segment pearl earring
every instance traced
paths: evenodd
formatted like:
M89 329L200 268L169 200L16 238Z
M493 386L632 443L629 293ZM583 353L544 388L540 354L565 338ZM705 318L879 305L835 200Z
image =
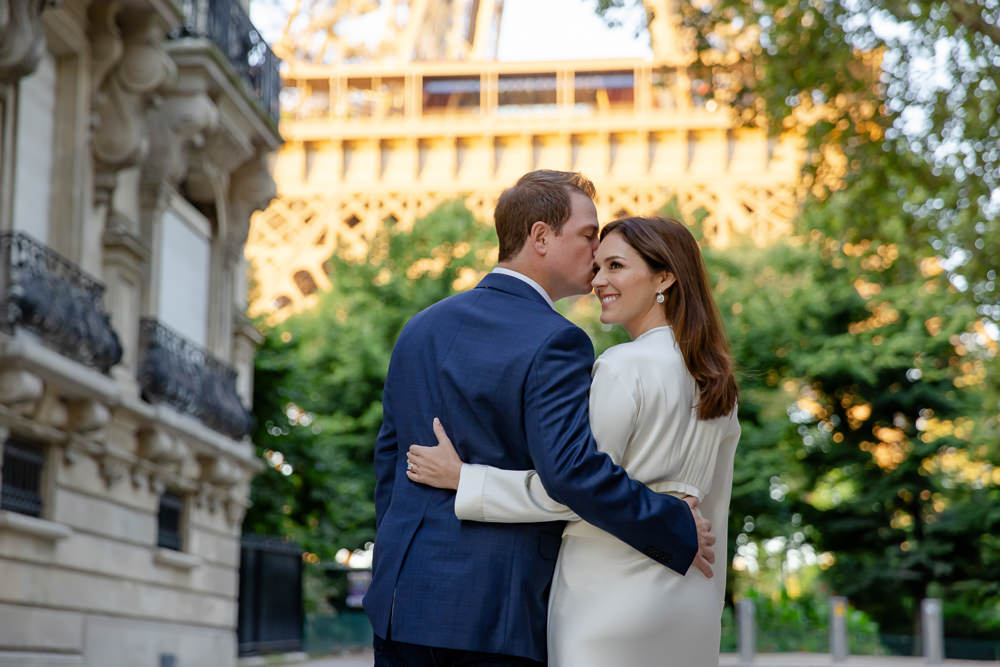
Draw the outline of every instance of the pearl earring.
M662 292L657 292L656 301L656 302L661 304L665 302L665 298Z

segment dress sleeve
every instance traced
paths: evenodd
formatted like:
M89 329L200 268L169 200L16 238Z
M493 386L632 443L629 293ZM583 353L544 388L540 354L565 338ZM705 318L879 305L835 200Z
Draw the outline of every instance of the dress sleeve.
M455 514L458 519L489 522L514 523L543 522L563 520L579 520L578 516L567 507L551 499L534 470L507 470L479 464L463 464L455 500Z
M479 464L463 464L455 500L455 513L458 519L491 522L515 523L580 520L579 516L566 506L552 499L545 490L535 470L507 470ZM599 448L609 454L615 463L619 464L633 430L638 408L631 388L623 382L612 364L604 363L599 359L595 365L590 397L590 413L591 425Z
M615 464L621 465L623 458L635 429L638 412L638 407L636 379L626 380L619 364L609 360L602 356L595 361L589 403L589 411L591 428L599 449L608 454Z

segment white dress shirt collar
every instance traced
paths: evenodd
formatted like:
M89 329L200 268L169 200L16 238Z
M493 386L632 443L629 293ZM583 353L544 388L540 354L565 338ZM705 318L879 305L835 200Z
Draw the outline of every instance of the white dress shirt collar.
M555 310L555 306L553 301L541 285L529 277L519 272L503 267L494 267L492 272L510 276L518 279L526 283L539 293L549 305Z

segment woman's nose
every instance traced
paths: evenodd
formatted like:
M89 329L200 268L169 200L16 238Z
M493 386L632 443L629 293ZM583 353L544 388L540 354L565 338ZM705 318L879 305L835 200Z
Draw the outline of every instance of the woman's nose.
M594 276L591 282L592 287L596 288L607 283L603 275L603 272L599 271Z

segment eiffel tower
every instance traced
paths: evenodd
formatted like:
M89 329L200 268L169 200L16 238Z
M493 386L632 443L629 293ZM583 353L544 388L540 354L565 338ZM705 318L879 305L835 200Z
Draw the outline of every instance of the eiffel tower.
M280 130L286 141L275 162L278 199L253 219L245 254L253 266L257 290L249 311L276 321L315 303L318 291L329 286L323 264L335 252L363 254L367 242L387 218L405 227L448 200L461 197L478 218L489 223L496 197L523 173L538 168L581 171L596 183L598 213L603 221L630 214L652 214L671 201L689 222L699 212L706 241L722 247L744 237L764 245L791 233L803 157L801 139L793 134L770 138L763 130L739 127L712 94L715 82L696 79L691 73L692 49L679 21L678 0L647 0L652 58L502 62L495 60L503 0L297 0L274 50L286 61ZM351 23L381 29L382 39L373 45L348 41Z

